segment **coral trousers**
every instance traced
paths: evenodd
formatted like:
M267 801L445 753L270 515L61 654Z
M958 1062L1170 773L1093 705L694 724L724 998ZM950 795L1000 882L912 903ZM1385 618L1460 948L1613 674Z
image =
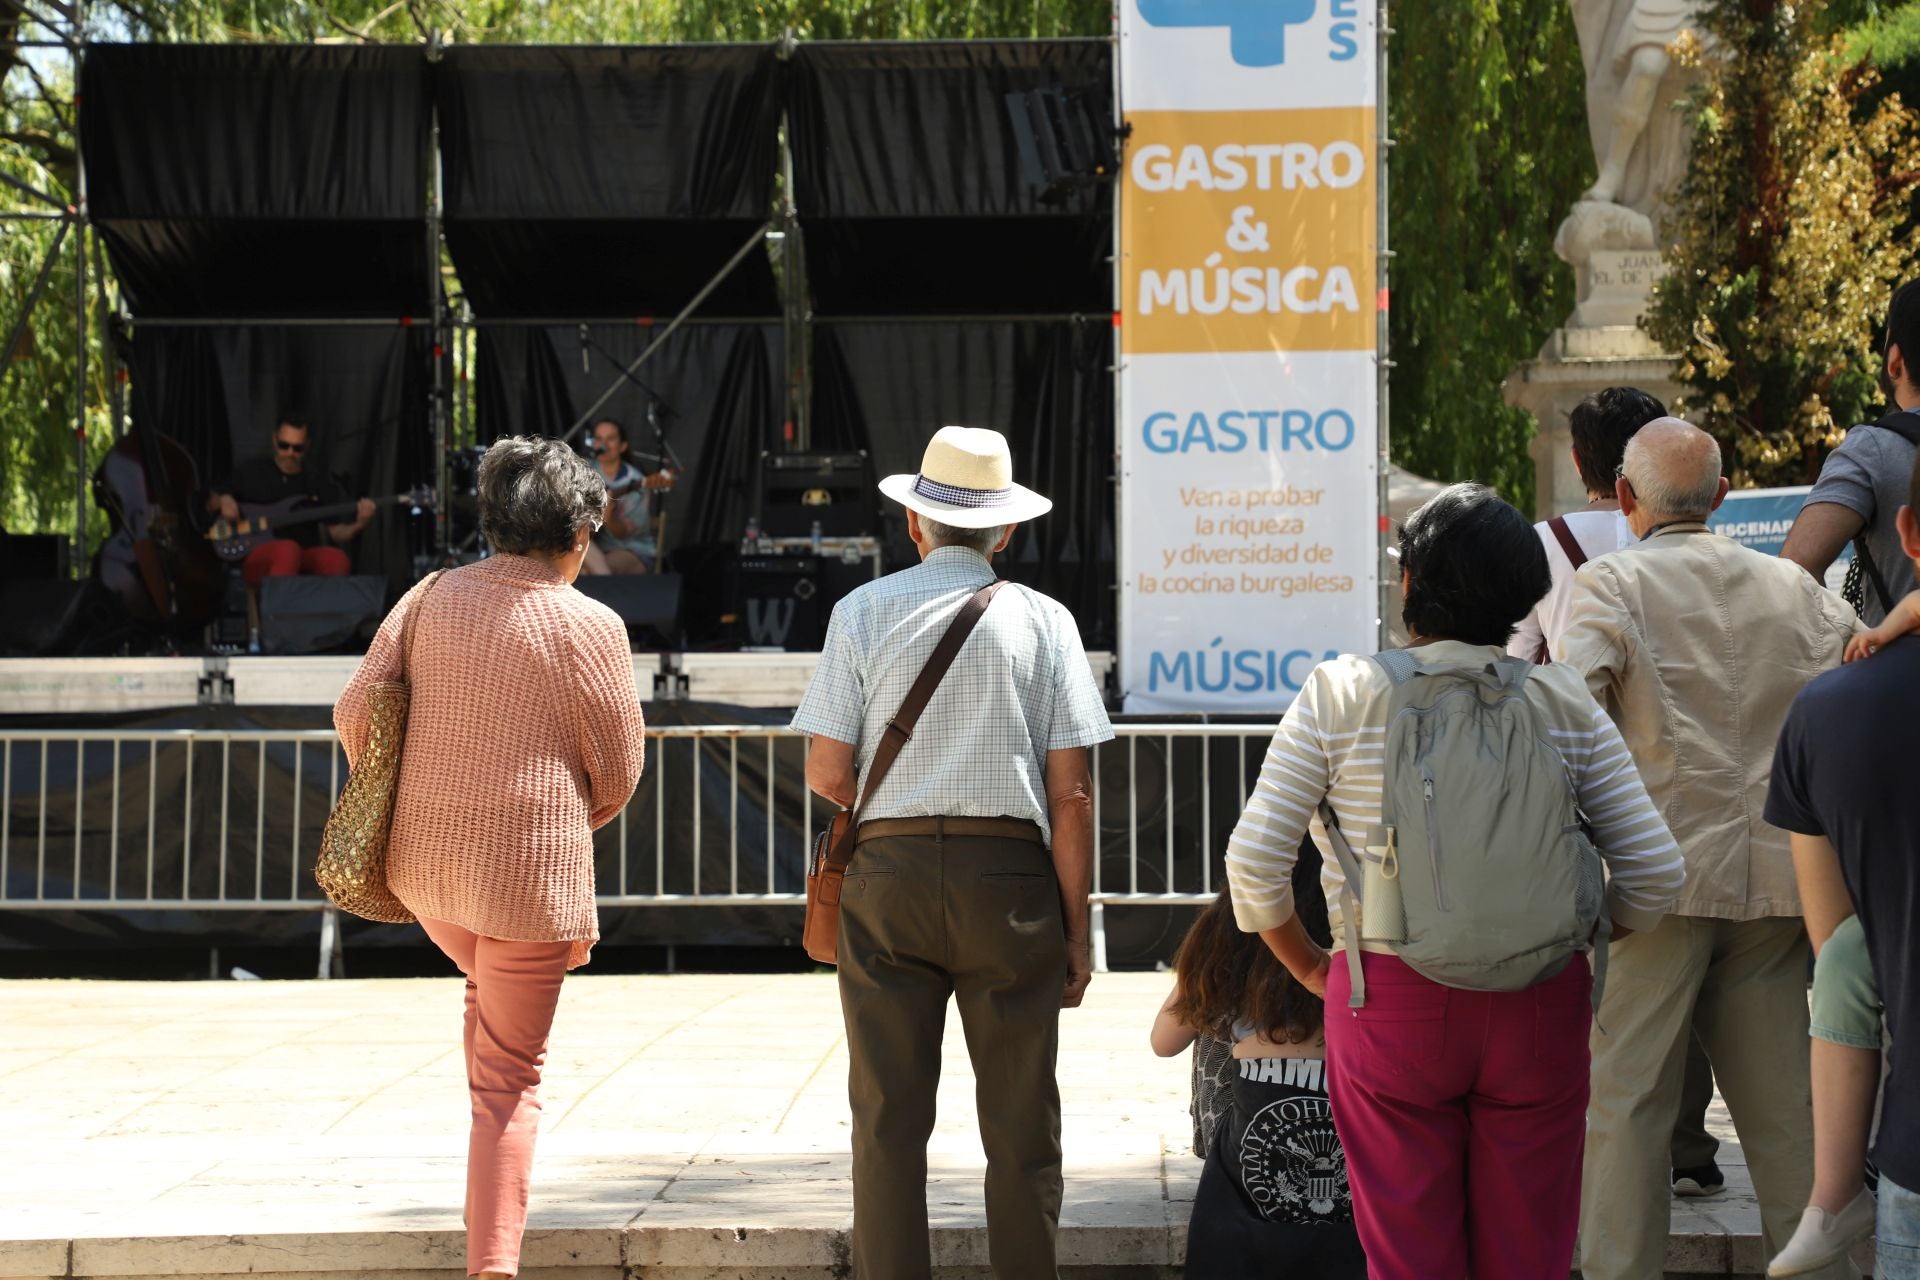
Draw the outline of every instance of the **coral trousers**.
M1588 1085L1591 976L1587 960L1576 956L1557 976L1521 992L1483 992L1452 989L1427 979L1394 956L1365 954L1366 1006L1352 1010L1346 956L1334 955L1326 991L1327 1062L1334 1119L1345 1152L1356 1222L1373 1280L1565 1280L1575 1248Z
M551 1026L572 943L491 939L454 924L423 918L420 922L434 943L466 974L464 1043L471 1102L471 1120L465 1212L467 1228L467 1274L517 1274L528 1209L528 1189L541 1108L537 1093Z

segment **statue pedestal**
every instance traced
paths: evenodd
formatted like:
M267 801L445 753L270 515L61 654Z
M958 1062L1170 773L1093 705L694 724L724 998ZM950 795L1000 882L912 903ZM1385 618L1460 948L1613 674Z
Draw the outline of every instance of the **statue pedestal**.
M1535 359L1517 366L1502 385L1506 403L1530 411L1539 425L1529 450L1536 468L1536 517L1542 519L1583 507L1589 499L1571 455L1569 412L1587 395L1610 386L1634 386L1671 405L1683 389L1671 379L1678 358L1662 351L1631 322L1595 327L1566 327L1553 332ZM1645 308L1645 285L1635 285L1639 300L1633 304L1635 316ZM1630 258L1658 256L1628 252L1617 256ZM1594 254L1596 261L1613 255Z
M1576 271L1578 282L1577 304L1568 326L1586 330L1636 325L1646 310L1653 286L1669 272L1665 261L1657 251L1647 250L1595 250Z

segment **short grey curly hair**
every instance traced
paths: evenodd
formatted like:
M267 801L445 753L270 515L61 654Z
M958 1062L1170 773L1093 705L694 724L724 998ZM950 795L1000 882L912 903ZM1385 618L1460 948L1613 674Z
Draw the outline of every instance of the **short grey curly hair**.
M494 551L510 554L572 550L583 527L597 527L607 501L606 488L601 472L560 440L541 437L515 436L499 438L486 452L477 471L477 493L481 531Z

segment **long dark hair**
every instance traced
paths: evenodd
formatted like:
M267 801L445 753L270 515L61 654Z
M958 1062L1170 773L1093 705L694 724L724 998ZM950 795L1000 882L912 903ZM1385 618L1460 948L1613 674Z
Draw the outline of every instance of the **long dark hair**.
M1319 1036L1325 1018L1322 1000L1296 981L1257 934L1242 932L1235 922L1229 892L1225 887L1192 924L1173 961L1180 995L1170 1010L1186 1025L1227 1036L1236 1020L1250 1022L1257 1032L1278 1043L1302 1043ZM1292 877L1296 911L1308 934L1323 946L1330 944L1327 904L1319 879L1321 857L1310 839L1303 839Z

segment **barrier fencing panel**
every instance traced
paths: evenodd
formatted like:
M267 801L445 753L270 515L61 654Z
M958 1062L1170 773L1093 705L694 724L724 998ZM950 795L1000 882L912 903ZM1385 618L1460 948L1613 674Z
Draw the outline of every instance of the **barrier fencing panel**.
M32 730L0 730L0 910L204 911L217 910L324 911L322 973L327 972L336 934L331 909L310 875L321 832L348 771L336 737L330 730ZM811 834L829 811L804 785L805 738L780 726L702 725L650 729L646 772L625 811L595 837L601 906L801 905ZM1220 889L1225 842L1258 774L1272 725L1122 724L1114 741L1095 749L1093 911L1096 968L1106 968L1106 907L1201 905Z

